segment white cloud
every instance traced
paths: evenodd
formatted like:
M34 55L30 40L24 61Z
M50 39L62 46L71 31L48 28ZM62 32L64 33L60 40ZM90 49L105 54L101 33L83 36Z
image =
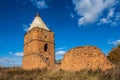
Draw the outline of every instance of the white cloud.
M30 0L33 5L39 9L49 8L48 7L46 3L45 0Z
M28 31L29 27L27 25L23 25L23 29L26 33Z
M100 23L108 23L106 18L102 18L100 21Z
M22 62L22 58L15 58L17 57L10 58L6 57L2 57L1 59L0 57L0 66L4 66L2 67L6 66L4 67L17 66L21 66Z
M61 47L56 49L56 53L54 54L58 55L62 55L65 54L66 51L65 50L66 47Z
M75 5L75 10L80 17L78 21L79 26L80 25L83 25L94 22L98 20L102 13L105 9L111 9L114 4L115 4L115 0L73 0L73 4ZM109 14L109 16L110 18L113 14L112 10ZM103 22L107 22L104 18L103 21Z
M56 57L56 59L62 59L64 54L66 53L65 48L67 47L59 47L61 48L57 48L55 53Z
M117 26L117 22L113 22L112 21L111 26Z
M0 58L0 63L3 62L9 61L7 59L7 57L2 57L4 58Z
M113 41L109 41L108 44L111 44L116 45L120 44L120 39Z
M22 57L23 56L23 52L17 52L16 51L15 56Z
M116 20L120 20L120 12L116 13L115 21Z
M56 51L63 50L67 47L59 47L61 48L57 48Z
M9 50L9 54L12 55L12 59L11 57L0 57L0 66L10 67L11 66L21 66L22 62L22 60L23 52L18 52L14 53L10 51Z
M67 52L63 50L58 50L58 52L57 50L55 54L56 58L57 59L62 59L64 54Z
M108 12L107 17L105 17L100 20L100 24L111 24L111 26L115 26L114 23L111 18L113 18L115 13L114 8L112 8L109 10L109 14Z
M61 55L65 54L65 51L61 50L60 51L56 51L55 55L56 54L57 55Z
M115 12L114 13L114 8L110 9L110 10L108 14L108 18L113 17L113 16Z

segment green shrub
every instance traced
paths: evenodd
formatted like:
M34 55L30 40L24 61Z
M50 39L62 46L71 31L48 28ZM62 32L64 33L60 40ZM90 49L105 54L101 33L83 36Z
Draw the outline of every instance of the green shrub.
M113 63L116 64L120 64L120 45L116 46L118 47L112 49L112 51L110 51L108 55L108 59Z

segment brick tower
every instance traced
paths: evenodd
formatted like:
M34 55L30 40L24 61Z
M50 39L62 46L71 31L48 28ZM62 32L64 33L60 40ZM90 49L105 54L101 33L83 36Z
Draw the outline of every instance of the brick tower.
M40 14L37 14L32 23L29 29L28 28L28 32L24 35L24 54L22 62L22 68L28 70L39 68L42 69L42 68L51 67L54 65L54 55L55 57L54 52L54 33L48 29L44 22L42 20L40 16L38 15Z

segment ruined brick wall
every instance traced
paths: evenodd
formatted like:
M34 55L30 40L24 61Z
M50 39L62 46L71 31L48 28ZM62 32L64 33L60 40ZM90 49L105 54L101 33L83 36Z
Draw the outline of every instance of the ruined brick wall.
M53 66L54 64L54 56L55 58L54 53L54 33L50 31L35 27L36 28L31 29L33 30L28 31L26 35L24 37L24 54L22 64L22 68L27 69L43 68L47 67L48 66Z
M61 64L61 69L67 71L77 71L86 69L88 70L92 69L90 70L95 70L99 69L104 70L110 69L114 66L112 64L100 50L101 49L96 48L98 47L90 46L85 46L81 47L77 47L71 50L70 50L65 54Z

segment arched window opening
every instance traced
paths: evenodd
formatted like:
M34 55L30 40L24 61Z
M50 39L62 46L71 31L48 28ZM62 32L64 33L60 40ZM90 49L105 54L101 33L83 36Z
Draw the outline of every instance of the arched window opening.
M48 48L48 44L45 44L44 47L44 51L46 52Z

